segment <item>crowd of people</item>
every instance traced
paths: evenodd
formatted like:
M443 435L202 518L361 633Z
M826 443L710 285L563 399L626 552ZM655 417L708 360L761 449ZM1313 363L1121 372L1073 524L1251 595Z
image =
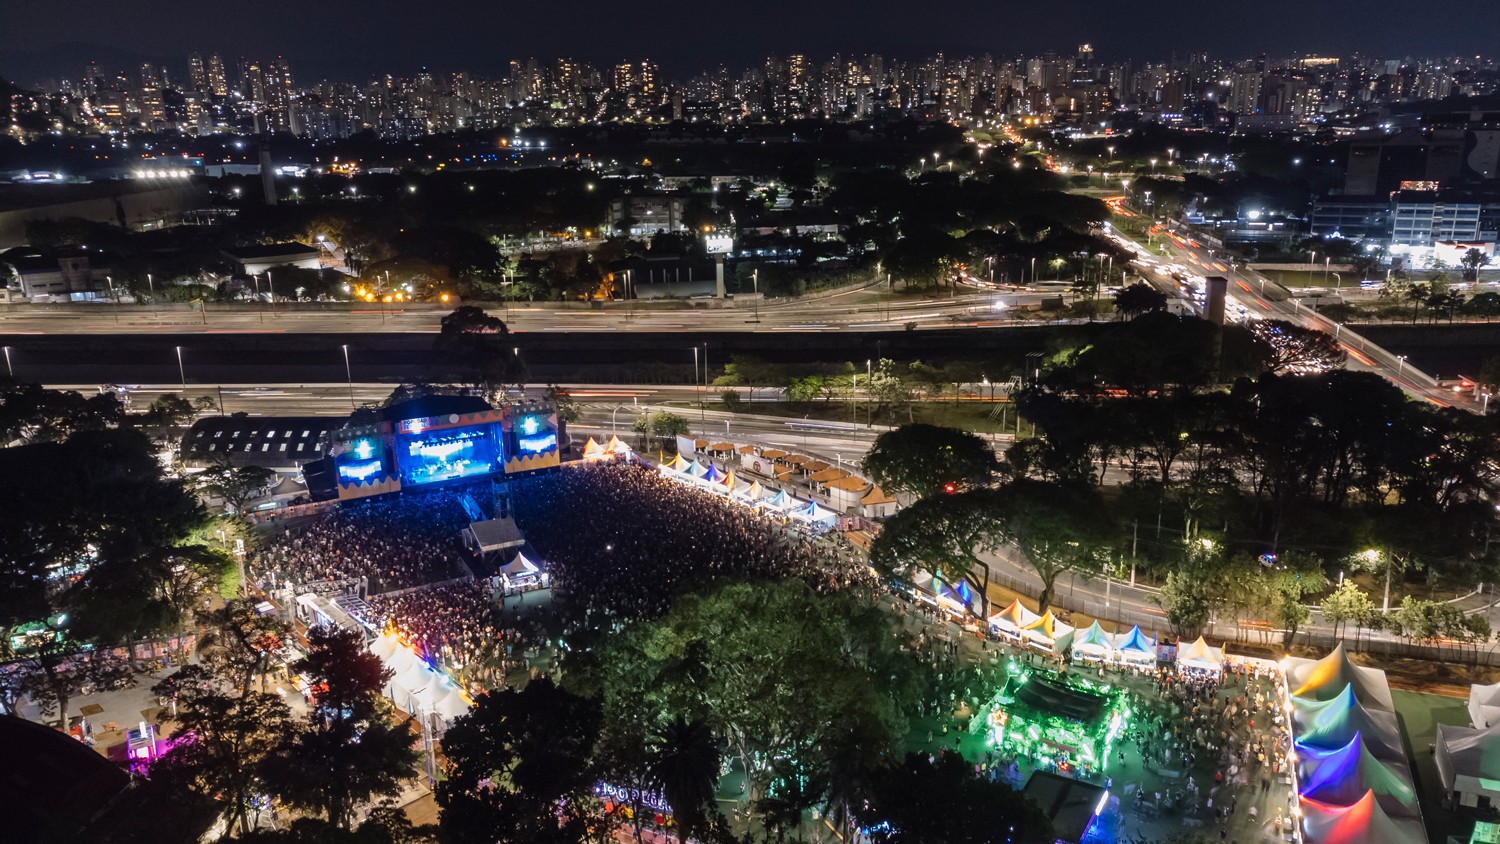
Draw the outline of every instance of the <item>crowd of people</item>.
M528 670L536 643L545 641L551 613L544 607L507 606L489 580L467 580L392 594L372 596L364 606L350 613L373 629L391 632L423 658L476 689L503 688L512 672Z
M326 513L281 524L275 535L267 539L249 561L250 576L264 592L276 592L289 585L295 592L372 595L452 578L466 573L460 532L470 521L462 500L474 493L469 487L456 487L347 503Z
M680 591L718 577L803 577L822 591L873 582L855 550L840 539L792 535L743 504L668 480L652 469L632 464L608 464L579 468L526 480L514 496L519 527L549 563L557 598L572 610L614 618L650 617L665 611Z

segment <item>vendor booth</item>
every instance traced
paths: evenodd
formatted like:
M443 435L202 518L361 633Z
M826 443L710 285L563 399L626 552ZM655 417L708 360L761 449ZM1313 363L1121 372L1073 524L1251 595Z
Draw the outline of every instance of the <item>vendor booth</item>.
M1074 631L1072 627L1058 620L1049 609L1046 613L1021 629L1022 639L1026 644L1048 653L1061 655L1066 652L1071 643Z
M1157 660L1156 643L1142 632L1137 624L1126 632L1116 637L1114 645L1115 660L1123 665L1142 667L1155 667Z
M1095 664L1102 663L1110 660L1114 653L1112 638L1101 626L1096 619L1090 626L1080 633L1075 633L1071 646L1071 652L1074 660Z
M1028 609L1017 598L1009 605L991 615L989 619L989 624L993 630L1003 636L1016 641L1020 641L1024 629L1038 620L1040 616Z
M1222 674L1224 659L1222 648L1211 647L1201 635L1197 640L1185 646L1179 647L1176 659L1177 670L1193 670L1206 672L1215 675Z

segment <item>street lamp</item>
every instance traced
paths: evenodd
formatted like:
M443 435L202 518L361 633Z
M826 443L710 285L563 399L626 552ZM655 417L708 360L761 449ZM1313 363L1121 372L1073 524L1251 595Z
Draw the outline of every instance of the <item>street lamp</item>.
M272 272L268 269L265 274L266 276L268 292L268 303L274 319L275 314L274 301L274 290L272 282Z
M185 371L183 363L182 347L180 345L175 347L176 354L179 367L180 380L183 387L186 388Z
M1405 355L1397 355L1398 370L1397 374L1399 378L1402 374L1404 367Z
M147 273L146 276L148 280L148 288L150 292L150 296L152 301L153 319L158 319L158 313L157 306L154 295L154 282L151 273Z
M349 349L349 345L345 344L341 346L346 367L346 379L348 386L351 408L355 408L355 402L354 393L352 385L352 372L350 364Z
M3 346L3 351L8 374L11 379L14 379L14 372L11 357L11 347L7 346Z

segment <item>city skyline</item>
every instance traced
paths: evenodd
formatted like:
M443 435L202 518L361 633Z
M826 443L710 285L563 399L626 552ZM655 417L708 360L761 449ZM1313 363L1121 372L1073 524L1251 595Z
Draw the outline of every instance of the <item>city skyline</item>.
M1071 50L1076 43L1091 42L1105 60L1164 61L1172 56L1204 52L1229 58L1303 54L1407 56L1471 55L1485 49L1485 34L1500 26L1500 9L1450 0L1424 4L1326 2L1306 21L1306 4L1279 1L1206 10L1179 0L1155 5L1147 16L1128 6L1083 10L1076 4L1048 7L1045 18L1019 2L980 4L971 0L950 0L914 15L911 10L835 2L822 4L815 19L806 20L806 7L774 2L675 10L671 18L609 15L600 4L576 3L565 27L559 26L552 8L469 9L453 2L428 4L424 15L414 18L395 5L366 4L359 23L343 23L347 15L322 14L319 4L259 4L207 18L195 6L170 0L118 9L87 0L66 0L60 5L12 10L0 39L0 75L24 84L74 74L78 65L91 60L128 66L147 61L182 61L190 48L227 57L285 55L309 77L353 82L375 73L409 74L422 69L496 73L515 57L567 57L603 65L628 55L652 57L669 77L684 76L721 64L745 65L769 53L817 55L870 51L907 59L936 52L997 56Z

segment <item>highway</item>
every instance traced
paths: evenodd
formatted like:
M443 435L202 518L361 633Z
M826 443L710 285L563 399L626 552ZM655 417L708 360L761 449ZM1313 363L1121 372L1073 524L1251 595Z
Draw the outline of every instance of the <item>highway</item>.
M1405 358L1394 354L1340 324L1328 319L1265 276L1252 270L1235 268L1214 254L1214 250L1197 241L1192 235L1174 230L1164 233L1161 242L1169 255L1163 256L1137 243L1137 247L1152 255L1134 262L1137 268L1147 273L1159 287L1176 290L1176 283L1170 274L1170 267L1176 264L1195 276L1222 276L1228 279L1228 298L1232 305L1243 309L1250 319L1278 319L1333 335L1348 354L1347 370L1376 372L1414 397L1442 407L1457 407L1474 412L1480 412L1480 401L1470 392L1458 392L1450 387L1440 386L1433 377L1406 363Z
M490 303L485 307L515 332L639 332L710 331L762 332L815 330L904 331L909 323L918 328L995 327L1033 322L1009 319L1006 310L1034 303L1057 293L1007 293L962 287L919 297L888 293L884 284L872 284L791 300L728 304L710 300L676 303L638 301L601 303L597 309L572 304ZM447 307L339 303L209 304L206 311L184 304L160 305L100 303L0 306L0 336L45 334L406 333L437 333Z

